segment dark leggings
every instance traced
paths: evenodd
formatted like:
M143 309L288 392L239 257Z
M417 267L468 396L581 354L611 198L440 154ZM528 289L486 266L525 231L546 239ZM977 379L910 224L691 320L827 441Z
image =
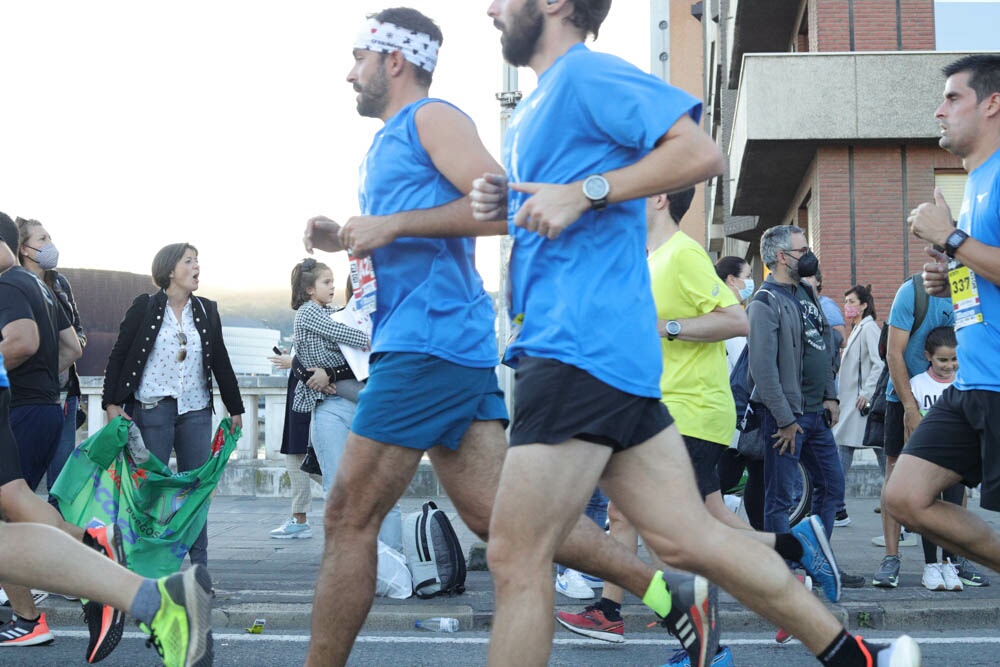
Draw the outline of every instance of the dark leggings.
M734 447L729 447L723 453L718 464L718 470L721 488L724 493L737 485L745 468L748 474L747 481L743 495L743 499L749 522L755 530L763 530L764 498L764 461L750 460L738 453Z
M962 505L965 493L965 487L962 483L957 483L943 492L939 497L946 502L958 505ZM937 545L927 538L922 536L922 545L926 564L938 563L937 554ZM957 560L955 555L943 548L941 562L945 562L945 560L950 558L953 563Z

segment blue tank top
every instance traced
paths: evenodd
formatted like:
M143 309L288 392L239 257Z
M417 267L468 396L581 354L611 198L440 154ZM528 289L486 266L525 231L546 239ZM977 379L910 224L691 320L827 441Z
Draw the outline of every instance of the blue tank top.
M372 352L414 352L432 355L468 367L493 367L498 361L494 325L495 313L492 300L485 291L475 265L475 241L470 238L432 238L400 237L392 243L373 252L372 257L377 284L376 310L373 314ZM435 166L420 142L415 122L415 114L423 105L441 100L426 98L400 109L376 135L360 169L359 202L363 215L388 215L397 212L441 206L464 196Z

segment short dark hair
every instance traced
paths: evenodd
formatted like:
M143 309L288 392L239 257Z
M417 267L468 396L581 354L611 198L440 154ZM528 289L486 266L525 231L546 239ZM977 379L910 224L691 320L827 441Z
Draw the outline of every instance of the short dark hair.
M970 72L968 84L976 93L978 103L993 93L1000 93L1000 55L984 54L976 54L963 57L945 66L942 71L946 78L962 72Z
M292 292L291 303L292 310L296 310L311 298L307 291L309 287L313 287L320 273L325 270L330 270L328 266L312 258L306 258L297 264L293 269L291 275L291 288Z
M671 217L675 223L679 223L690 207L695 193L695 188L691 187L687 189L667 195L669 210Z
M735 256L724 256L717 261L715 265L716 272L719 278L724 281L731 276L739 277L743 270L743 266L747 264L745 259Z
M950 347L954 348L958 345L955 333L952 326L941 326L933 329L929 332L925 340L924 348L927 353L933 355L939 347Z
M437 41L439 45L443 45L443 35L440 29L434 21L415 9L404 7L386 8L378 13L367 16L382 22L388 22L403 28L428 35L432 40ZM431 85L433 77L432 73L416 65L409 63L413 68L418 83L426 87Z
M154 257L151 270L153 283L158 287L162 289L168 288L170 284L170 275L173 271L176 265L190 248L197 256L198 250L192 245L186 242L167 245L159 250Z
M13 255L18 258L19 242L19 237L18 228L14 221L9 216L0 211L0 239L10 248Z
M815 274L816 286L815 288L817 293L818 294L822 292L822 287L823 281L821 268L818 266Z
M584 31L585 36L588 33L593 34L594 39L598 38L599 29L609 12L612 0L573 0L574 12L568 19L571 24Z
M867 309L864 314L873 318L877 318L874 299L871 290L871 285L863 286L858 284L843 293L845 297L849 295L854 294L860 303L867 305Z

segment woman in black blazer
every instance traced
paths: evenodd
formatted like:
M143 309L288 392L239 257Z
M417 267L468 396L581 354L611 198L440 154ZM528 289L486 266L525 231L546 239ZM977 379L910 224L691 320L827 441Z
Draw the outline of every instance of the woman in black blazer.
M192 295L199 285L200 270L197 249L185 242L162 247L153 260L152 277L160 292L138 296L126 313L106 368L102 404L109 420L120 415L135 421L149 450L164 463L168 462L172 451L176 453L178 471L197 469L209 459L212 436L212 375L218 382L223 402L232 418L233 428L242 427L243 406L236 377L226 350L216 302ZM207 565L207 527L190 547L191 564Z

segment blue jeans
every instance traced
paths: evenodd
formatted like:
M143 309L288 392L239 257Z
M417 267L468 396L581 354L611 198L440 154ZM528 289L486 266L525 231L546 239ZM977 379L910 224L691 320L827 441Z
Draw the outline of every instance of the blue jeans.
M592 520L604 531L607 522L608 499L599 488L595 488L590 500L589 500L584 512L586 516ZM561 575L566 569L563 565L558 565L558 571Z
M211 453L212 437L212 413L210 407L178 415L176 399L166 398L158 402L155 407L147 409L136 403L131 415L139 428L144 442L149 451L165 464L169 463L171 452L175 452L178 471L186 471L198 468L206 463ZM188 551L191 563L207 566L207 523Z
M325 498L329 493L345 450L346 442L357 405L347 399L330 396L316 404L313 410L310 428L310 438L322 471L322 484ZM387 545L400 552L403 550L400 506L398 502L389 512L382 523L378 538Z
M64 418L62 431L59 442L46 471L47 486L51 488L54 484L70 455L76 447L76 416L80 398L72 396L66 399L63 409ZM49 495L49 503L58 508L54 497Z
M807 413L798 417L797 421L803 432L796 435L796 452L778 455L778 451L769 445L774 442L771 437L777 430L777 425L769 411L763 409L761 417L761 429L768 444L765 448L765 490L764 531L779 533L789 533L789 515L795 495L795 481L798 476L797 462L801 459L813 484L813 512L822 522L828 538L832 535L834 519L837 507L845 492L845 480L837 447L830 428L825 425L822 412Z

